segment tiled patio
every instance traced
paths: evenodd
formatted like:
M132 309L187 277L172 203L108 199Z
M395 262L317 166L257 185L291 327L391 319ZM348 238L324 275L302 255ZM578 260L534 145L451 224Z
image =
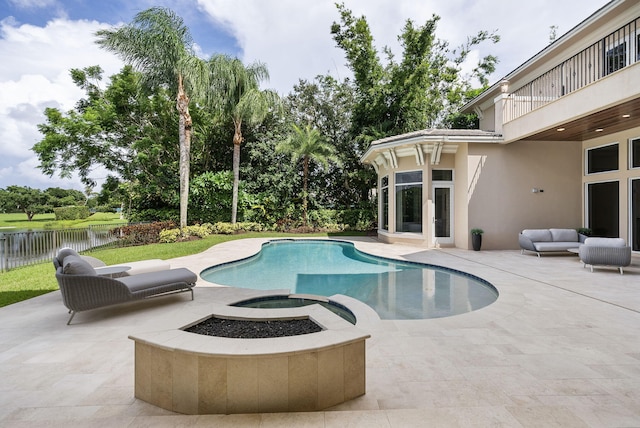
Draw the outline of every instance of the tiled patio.
M364 237L353 240L361 250L374 254L448 266L478 275L494 284L501 293L497 302L484 309L455 317L414 321L388 321L364 320L357 325L372 335L367 344L367 395L325 412L268 414L191 416L170 413L134 398L133 342L127 337L131 334L160 329L186 306L234 300L234 295L246 291L210 286L200 280L192 302L186 294L77 314L71 327L65 324L68 317L58 291L0 309L0 427L140 427L144 426L323 427L503 426L508 427L640 427L640 260L636 259L622 276L615 269L601 268L592 273L573 256L547 256L521 255L519 251L426 250L414 246L382 244ZM224 243L198 255L171 260L172 267L185 266L197 272L208 266L256 252L263 240L252 239Z

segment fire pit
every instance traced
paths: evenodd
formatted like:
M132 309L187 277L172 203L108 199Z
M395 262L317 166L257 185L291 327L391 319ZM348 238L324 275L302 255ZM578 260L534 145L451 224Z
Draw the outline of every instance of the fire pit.
M365 340L370 336L332 312L318 305L281 309L259 309L212 305L205 309L201 308L180 316L173 329L137 334L129 337L135 341L135 397L170 411L188 414L215 414L312 411L325 409L365 394ZM187 329L211 317L248 322L283 320L311 320L323 329L319 332L292 336L268 338L229 338L190 333Z

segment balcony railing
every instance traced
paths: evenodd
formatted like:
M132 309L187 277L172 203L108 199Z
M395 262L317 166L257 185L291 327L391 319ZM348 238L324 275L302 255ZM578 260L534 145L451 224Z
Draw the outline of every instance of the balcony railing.
M559 98L593 83L614 72L640 61L640 17L617 30L525 85L511 93L508 98L504 111L503 122L506 123L554 101Z

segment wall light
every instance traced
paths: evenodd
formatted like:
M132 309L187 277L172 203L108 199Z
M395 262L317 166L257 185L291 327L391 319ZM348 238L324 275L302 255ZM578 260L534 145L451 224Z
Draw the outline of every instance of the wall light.
M509 87L509 81L505 79L500 82L500 87L501 93L505 94L508 93Z
M602 128L599 128L595 129L595 132L602 132L605 130Z
M556 129L558 130L556 131L561 132L565 130L565 128L563 127L561 127Z

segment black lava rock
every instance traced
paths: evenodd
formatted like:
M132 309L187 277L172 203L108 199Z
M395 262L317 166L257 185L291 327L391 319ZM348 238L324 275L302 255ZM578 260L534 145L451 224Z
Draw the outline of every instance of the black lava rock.
M184 331L205 335L232 338L270 338L300 335L313 333L322 331L322 328L310 319L278 320L261 321L245 320L235 320L212 317L186 329Z

